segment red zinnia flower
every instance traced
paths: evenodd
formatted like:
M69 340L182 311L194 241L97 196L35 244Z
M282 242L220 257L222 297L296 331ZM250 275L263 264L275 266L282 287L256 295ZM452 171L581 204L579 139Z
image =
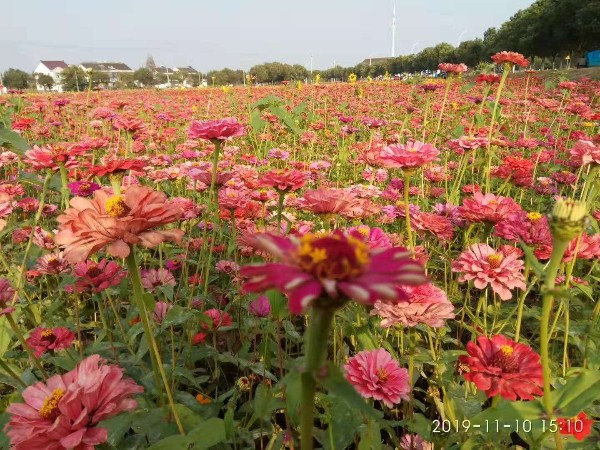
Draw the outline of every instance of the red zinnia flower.
M410 389L407 369L401 368L398 362L385 350L381 348L370 351L362 351L353 356L344 367L346 378L364 398L371 398L382 401L389 409L402 400L408 400Z
M272 187L281 192L288 192L295 191L302 188L306 183L308 177L305 172L303 172L296 170L271 170L271 171L264 173L259 182L261 187Z
M496 335L490 339L484 336L477 337L477 344L469 342L466 348L468 355L459 356L459 362L469 367L468 372L463 375L466 380L472 382L490 398L499 394L505 399L513 401L518 399L531 400L536 396L543 395L543 374L539 355L528 346L522 343L517 343L502 335Z
M103 164L90 167L89 171L92 176L97 176L99 177L115 173L120 174L124 173L127 171L141 171L147 165L144 161L133 159L108 159Z
M591 434L593 423L594 425L594 420L588 418L585 412L580 412L577 416L570 418L558 418L557 422L560 434L565 435L573 435L576 440L580 441Z
M497 64L509 63L513 65L518 65L522 67L526 67L529 65L529 61L521 54L516 52L511 52L503 51L498 53L497 53L491 57L492 61Z
M248 292L261 292L271 288L276 288L289 295L289 309L294 314L302 313L315 299L324 296L340 304L347 299L352 299L365 304L372 304L377 300L397 300L404 295L398 284L418 285L427 282L422 266L410 258L410 252L403 248L397 247L385 249L381 248L370 250L364 241L355 235L350 235L337 230L328 234L306 234L300 237L283 237L267 234L258 234L253 237L255 247L272 255L282 262L246 266L241 268L241 275L248 278L243 287Z
M75 286L75 292L81 292L89 291L97 293L101 292L109 287L118 285L125 276L125 272L117 263L104 259L99 262L95 262L90 260L77 263L74 267L74 275L78 277Z
M37 327L31 334L27 341L28 345L34 350L36 357L40 357L49 350L64 349L70 348L76 335L69 329L64 327L48 328Z

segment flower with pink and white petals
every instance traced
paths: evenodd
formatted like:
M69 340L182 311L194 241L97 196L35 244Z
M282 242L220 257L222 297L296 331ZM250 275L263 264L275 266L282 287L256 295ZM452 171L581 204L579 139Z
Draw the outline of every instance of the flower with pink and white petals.
M351 358L344 367L346 379L351 383L361 396L381 401L390 408L404 400L408 400L410 390L408 372L405 368L401 368L398 362L385 350L381 348L370 351L361 351Z
M386 167L395 168L401 168L407 170L418 168L436 160L439 154L439 150L432 145L417 141L410 141L405 144L393 144L383 148L380 154L380 158L384 163Z
M484 289L489 285L496 294L503 300L510 300L512 296L512 290L516 288L525 289L526 287L522 271L524 264L518 252L510 252L503 248L497 251L486 244L478 243L472 245L457 258L452 264L452 271L460 273L458 282L473 281L476 289Z
M583 140L579 140L575 145L570 151L571 162L576 163L577 166L583 166L589 164L600 164L600 147L596 145L591 141Z
M306 310L318 298L328 302L327 307L341 306L346 300L352 299L360 303L372 305L376 300L394 301L405 297L400 285L417 285L425 283L427 279L422 266L411 258L409 250L399 247L369 249L368 244L359 236L337 230L331 233L307 234L300 237L284 237L268 234L257 234L250 238L254 247L273 256L280 262L243 266L240 274L247 279L242 288L247 292L262 292L269 289L275 288L288 295L290 312L299 314Z

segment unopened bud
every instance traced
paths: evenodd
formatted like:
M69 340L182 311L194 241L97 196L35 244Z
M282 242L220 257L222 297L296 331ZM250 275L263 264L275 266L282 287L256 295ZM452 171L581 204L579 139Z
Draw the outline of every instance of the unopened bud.
M587 213L587 208L586 203L570 199L558 199L555 205L550 218L550 227L554 239L565 241L569 241L578 236L582 231Z

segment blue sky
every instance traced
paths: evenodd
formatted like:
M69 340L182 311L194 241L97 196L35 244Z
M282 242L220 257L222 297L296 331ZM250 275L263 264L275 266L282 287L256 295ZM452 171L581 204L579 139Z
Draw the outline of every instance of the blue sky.
M200 0L103 0L99 2L83 0L11 0L2 6L2 25L0 29L0 72L12 67L33 71L39 60L64 60L69 64L90 60L106 61L115 60L123 61L135 69L144 65L147 55L152 54L157 64L171 66L193 66L202 71L226 67L246 69L261 62L278 61L309 66L312 55L314 69L330 68L335 63L349 67L369 57L390 56L391 50L392 0L229 0L212 1ZM444 41L456 45L459 41L480 37L487 28L500 25L517 11L531 5L534 0L396 0L396 54L407 54Z

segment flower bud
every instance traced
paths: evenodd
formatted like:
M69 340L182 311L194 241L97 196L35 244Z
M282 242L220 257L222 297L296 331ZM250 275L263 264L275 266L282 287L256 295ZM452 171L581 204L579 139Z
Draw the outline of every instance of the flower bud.
M554 240L569 241L578 236L582 231L587 213L586 203L570 199L558 199L550 217L550 227Z

